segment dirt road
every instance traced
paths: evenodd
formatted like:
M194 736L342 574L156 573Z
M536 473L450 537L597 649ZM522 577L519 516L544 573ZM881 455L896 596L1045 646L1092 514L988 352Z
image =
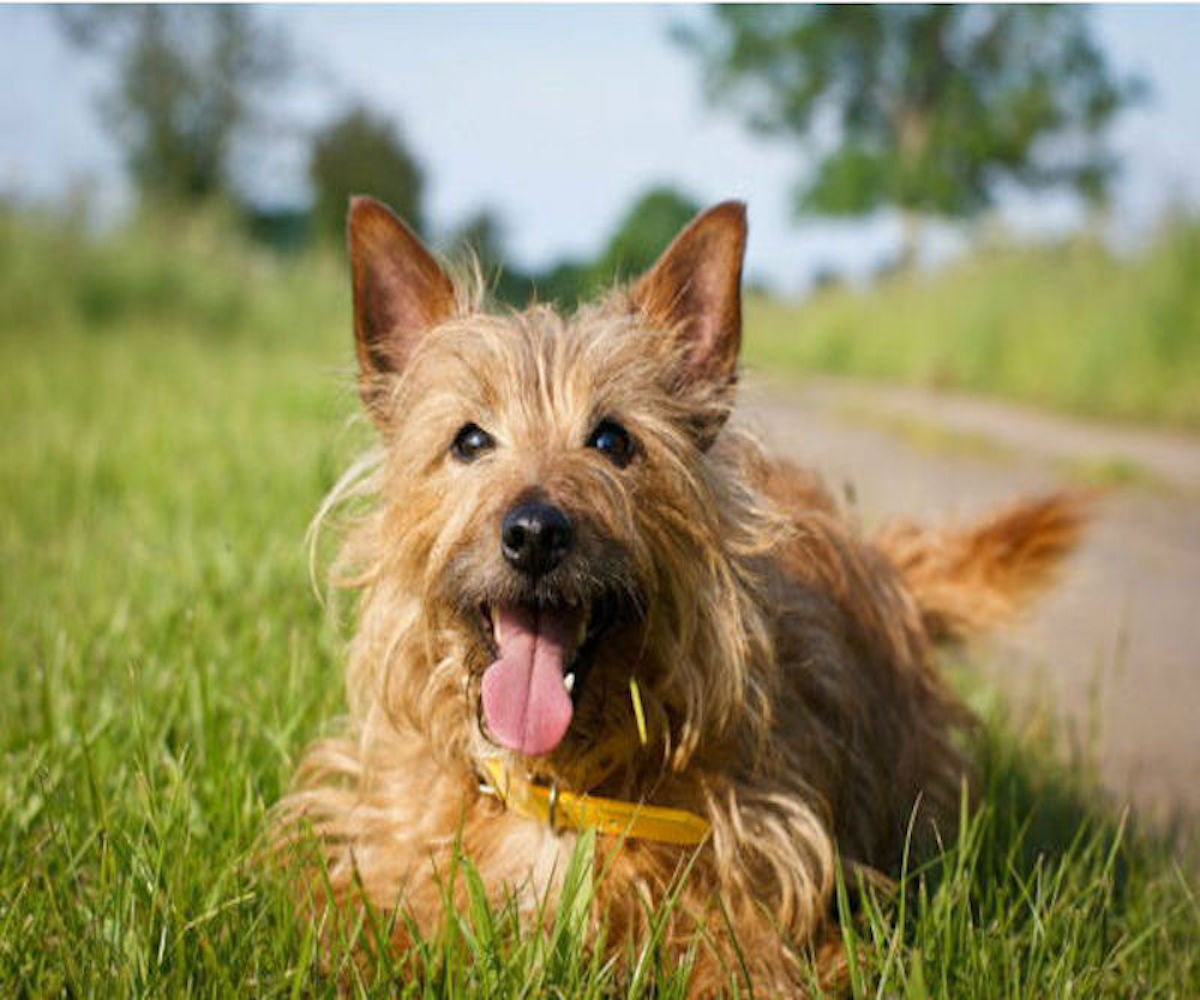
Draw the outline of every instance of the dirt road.
M1101 426L992 402L824 379L785 387L761 376L746 380L742 416L778 451L820 469L833 487L850 484L867 527L895 514L927 518L976 515L1016 494L1100 479L1111 484L1082 552L1070 564L1059 586L1022 625L982 648L982 666L1019 708L1050 707L1065 721L1067 737L1084 746L1094 739L1101 778L1118 801L1132 801L1142 813L1160 817L1176 809L1200 815L1200 476L1200 437Z

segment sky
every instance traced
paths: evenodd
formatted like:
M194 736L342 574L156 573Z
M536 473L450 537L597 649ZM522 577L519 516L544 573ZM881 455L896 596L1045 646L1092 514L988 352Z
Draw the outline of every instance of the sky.
M512 256L526 268L596 252L635 197L655 181L674 184L703 204L735 196L747 200L751 227L747 272L784 292L801 291L819 269L863 276L895 251L901 227L888 212L854 223L790 218L789 195L806 153L793 142L751 136L732 114L705 105L697 64L668 36L671 23L704 19L695 6L286 6L265 8L261 14L282 24L295 43L301 81L287 93L284 109L295 134L242 163L241 174L259 200L291 204L305 197L303 132L324 122L350 99L362 99L394 119L428 174L428 212L436 229L447 232L480 207L498 211ZM47 8L0 6L0 191L30 199L56 199L85 180L95 188L102 213L116 216L129 201L119 153L96 115L97 100L108 80L104 64L67 46ZM1094 11L1096 33L1117 72L1141 74L1151 85L1151 102L1126 114L1112 131L1113 145L1127 165L1116 192L1112 237L1116 246L1137 246L1169 206L1200 201L1200 6L1117 6ZM1009 197L1002 215L1014 230L1033 237L1059 234L1079 222L1080 213L1068 197ZM929 258L940 260L963 246L959 230L940 226L929 235Z

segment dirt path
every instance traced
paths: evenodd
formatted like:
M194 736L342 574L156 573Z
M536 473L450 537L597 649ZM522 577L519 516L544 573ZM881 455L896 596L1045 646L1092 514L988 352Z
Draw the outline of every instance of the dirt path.
M786 388L762 378L747 380L742 412L776 450L820 469L832 486L852 485L865 525L899 514L927 518L977 514L1017 493L1079 483L1082 475L1113 482L1085 546L1056 589L1023 625L988 646L982 658L986 669L1020 707L1052 705L1066 723L1068 736L1085 745L1095 737L1101 777L1116 797L1160 818L1176 808L1200 814L1200 516L1200 438L1095 425L988 401L824 379Z

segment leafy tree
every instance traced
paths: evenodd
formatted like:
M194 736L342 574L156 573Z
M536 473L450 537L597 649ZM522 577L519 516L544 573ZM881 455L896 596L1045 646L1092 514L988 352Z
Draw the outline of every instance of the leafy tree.
M406 146L396 126L390 121L360 104L350 107L314 136L308 173L314 192L314 219L317 231L341 240L344 229L348 200L353 194L369 194L387 203L418 233L423 234L426 229L422 198L425 184L424 171Z
M462 222L447 241L452 248L459 247L469 248L486 272L503 266L506 257L505 242L505 225L495 211L489 208L481 208Z
M467 250L473 255L489 285L490 292L500 301L519 307L524 306L533 296L533 277L510 263L505 242L505 225L493 208L481 208L465 220L455 229L446 242L452 255Z
M1066 185L1094 204L1103 202L1118 164L1102 141L1112 118L1143 91L1139 81L1117 79L1089 33L1086 10L1077 7L920 5L789 6L724 6L714 9L705 29L678 27L675 36L699 56L710 100L735 107L761 133L796 137L815 154L815 169L796 186L796 212L857 216L883 206L897 206L913 222L907 250L911 253L918 215L969 216L993 204L1001 181L1033 189Z
M540 300L556 302L571 308L616 281L627 280L647 270L678 233L700 210L696 202L668 185L660 185L651 188L638 197L619 222L600 253L596 257L579 260L564 259L542 272L530 275L528 279Z
M179 6L143 5L124 7L61 7L58 20L70 42L111 59L116 67L116 85L102 98L100 110L125 152L127 168L141 194L152 199L196 201L231 193L231 158L235 143L250 134L250 127L261 124L260 99L269 86L274 93L291 72L290 50L283 36L265 25L250 8L235 6Z
M610 281L615 277L628 278L647 270L671 241L700 211L698 203L670 186L661 185L652 188L641 195L624 216L608 243L595 268L600 281Z
M531 291L539 301L553 303L563 308L572 309L594 292L596 285L596 271L594 265L587 262L568 258L560 260L545 270L530 276Z
M467 219L447 241L451 248L470 246L491 282L491 290L500 300L519 307L534 299L570 309L616 280L626 280L648 269L677 234L700 210L696 202L666 184L645 191L626 212L597 256L578 259L562 259L541 271L527 272L509 263L503 224L493 211L484 209Z
M506 243L506 227L493 209L484 208L467 218L446 241L452 256L466 248L475 256L489 285L489 292L502 302L521 309L533 301L553 303L570 309L593 290L597 272L595 263L565 258L540 271L526 271L511 260Z

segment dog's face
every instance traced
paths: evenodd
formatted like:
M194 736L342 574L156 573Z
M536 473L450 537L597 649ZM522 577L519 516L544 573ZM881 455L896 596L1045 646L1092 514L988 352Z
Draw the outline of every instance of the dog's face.
M384 589L416 598L396 608L428 648L429 676L400 678L406 707L453 705L479 747L497 747L522 758L528 767L586 784L614 766L638 738L631 711L630 678L636 678L654 739L667 741L695 699L694 665L680 663L705 629L696 619L696 588L711 587L713 538L722 531L707 454L731 402L740 328L740 274L746 229L741 205L720 205L693 222L634 288L565 320L547 307L507 316L486 315L457 300L453 284L411 233L380 204L359 198L351 209L350 232L361 392L387 448L380 482L385 546L377 574Z

